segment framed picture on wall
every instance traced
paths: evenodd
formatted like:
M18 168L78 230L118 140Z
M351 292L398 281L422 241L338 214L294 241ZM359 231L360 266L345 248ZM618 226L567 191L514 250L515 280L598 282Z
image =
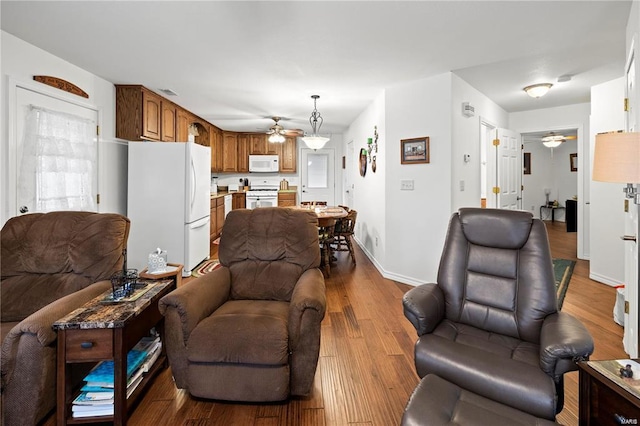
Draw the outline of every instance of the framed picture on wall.
M531 153L527 152L526 151L523 155L523 174L528 175L532 174L531 173Z
M577 157L577 153L571 153L570 155L569 153L570 159L570 168L571 172L577 172L578 168Z
M405 139L401 140L401 164L430 163L429 152L429 137L422 137L420 138Z

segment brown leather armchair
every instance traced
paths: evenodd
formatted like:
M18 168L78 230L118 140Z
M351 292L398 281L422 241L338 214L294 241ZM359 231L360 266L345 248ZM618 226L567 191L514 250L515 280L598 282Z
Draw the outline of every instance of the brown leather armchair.
M319 269L320 256L316 215L311 211L282 208L262 208L251 210L232 210L226 218L219 246L219 258L221 267L182 286L160 300L159 309L165 316L165 339L168 357L176 385L197 397L235 401L277 401L286 399L291 395L306 395L311 391L319 354L321 322L324 316L326 305L324 278Z
M54 322L110 288L110 275L123 268L124 256L130 225L129 219L120 215L85 212L54 212L29 214L12 218L4 225L0 234L1 246L1 331L2 341L1 364L2 419L3 425L35 425L56 405L56 332L51 328Z
M563 373L577 369L575 361L587 359L593 351L593 340L584 326L571 315L558 311L552 262L545 225L527 212L508 210L465 208L452 215L438 273L437 284L424 284L405 293L403 301L405 315L416 328L419 338L415 346L415 362L418 375L434 374L467 390L538 417L553 420L563 405Z

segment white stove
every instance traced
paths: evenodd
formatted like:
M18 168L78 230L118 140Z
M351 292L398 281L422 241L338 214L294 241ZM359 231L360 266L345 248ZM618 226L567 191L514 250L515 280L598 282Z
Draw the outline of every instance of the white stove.
M255 180L251 183L249 191L246 192L246 208L251 209L262 207L276 207L278 203L278 199L279 181L273 180Z

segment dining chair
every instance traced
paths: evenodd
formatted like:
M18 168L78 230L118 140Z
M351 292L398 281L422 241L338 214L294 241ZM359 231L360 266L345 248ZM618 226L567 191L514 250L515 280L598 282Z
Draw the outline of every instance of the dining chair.
M349 210L347 216L343 218L337 219L334 232L334 251L348 251L355 265L356 261L352 244L351 238L354 233L354 230L357 217L357 210Z
M335 232L336 218L319 218L318 223L319 243L321 251L321 263L320 267L328 278L330 275L330 264L332 256L332 246L335 241Z

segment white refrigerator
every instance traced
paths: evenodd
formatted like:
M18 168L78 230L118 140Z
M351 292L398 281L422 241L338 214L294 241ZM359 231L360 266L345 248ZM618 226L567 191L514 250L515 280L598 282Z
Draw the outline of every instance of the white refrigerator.
M141 270L147 267L149 254L158 248L167 251L167 262L184 264L183 276L189 276L193 268L209 257L210 245L210 183L211 153L210 148L190 142L184 143L158 142L128 142L128 196L127 215L131 222L127 253L127 267Z

